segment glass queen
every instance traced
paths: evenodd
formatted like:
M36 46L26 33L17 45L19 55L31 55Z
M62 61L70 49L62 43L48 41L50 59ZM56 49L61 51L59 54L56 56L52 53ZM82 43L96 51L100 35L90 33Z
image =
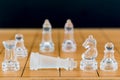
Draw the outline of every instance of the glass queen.
M16 34L15 37L16 43L17 41L16 46L15 53L18 55L16 56L25 57L27 56L27 50L25 46L24 47L24 42L23 35L21 34Z

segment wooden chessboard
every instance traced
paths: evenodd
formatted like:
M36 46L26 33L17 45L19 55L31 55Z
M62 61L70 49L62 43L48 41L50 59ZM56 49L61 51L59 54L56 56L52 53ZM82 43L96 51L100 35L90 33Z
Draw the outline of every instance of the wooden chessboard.
M30 53L33 52L39 52L39 45L41 41L42 37L42 30L40 29L0 29L0 64L1 64L4 59L4 53L5 55L4 48L2 42L2 41L10 39L10 40L15 38L14 37L16 33L20 33L24 35L24 41L25 45L28 50L28 56L25 58L18 58L18 61L19 59L21 69L19 71L15 72L3 72L0 65L0 79L1 80L20 80L18 79L25 80L29 80L48 79L69 79L76 79L93 80L103 79L103 80L107 79L112 80L110 79L115 79L119 80L120 78L120 29L76 29L74 30L74 34L75 40L77 44L77 51L73 53L66 53L62 52L61 47L64 37L64 30L62 29L53 29L52 32L52 37L53 41L55 44L55 51L52 53L44 53L44 55L46 55L58 57L65 58L70 57L75 59L78 63L78 67L72 71L67 71L63 69L43 69L36 71L31 71L29 68L29 63ZM84 41L91 33L97 41L98 57L97 56L98 66L101 64L99 64L102 58L103 58L104 50L104 46L106 42L113 42L115 46L115 57L119 64L119 68L117 71L111 72L107 72L101 71L98 67L98 70L90 72L87 72L80 70L79 65L81 59L81 55L86 49L85 50L82 46L82 44Z

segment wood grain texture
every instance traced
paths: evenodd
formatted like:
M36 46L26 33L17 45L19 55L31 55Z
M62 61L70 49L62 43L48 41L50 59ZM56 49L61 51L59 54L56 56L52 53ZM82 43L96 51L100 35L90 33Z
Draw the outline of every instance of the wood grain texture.
M64 39L64 30L62 29L53 29L52 32L52 38L55 45L55 51L51 53L43 53L39 51L39 45L41 41L42 37L42 30L40 29L1 29L0 32L1 39L0 40L0 64L1 64L4 59L4 48L2 42L2 41L10 39L14 39L15 34L18 33L19 33L23 34L24 38L24 42L26 47L28 50L28 56L25 58L18 58L18 59L20 62L21 69L19 71L15 72L3 72L0 65L0 79L1 80L32 80L55 79L55 80L62 79L60 80L76 79L81 80L79 79L86 80L103 80L107 79L111 80L119 80L120 78L120 41L120 36L119 38L120 33L120 29L76 29L74 30L74 34L75 40L77 44L77 48L76 52L70 53L66 53L61 50L61 46ZM98 66L99 67L100 64L99 64L104 55L104 46L106 42L113 42L115 46L115 57L118 63L119 67L118 71L110 72L101 71L98 67L98 70L90 72L82 71L79 67L82 53L87 49L82 48L82 44L87 37L92 34L97 41L98 57L97 56ZM65 58L69 57L73 58L77 61L78 65L78 67L72 71L67 71L63 69L43 69L36 71L31 71L29 68L29 60L31 52L39 52L42 54L50 56Z

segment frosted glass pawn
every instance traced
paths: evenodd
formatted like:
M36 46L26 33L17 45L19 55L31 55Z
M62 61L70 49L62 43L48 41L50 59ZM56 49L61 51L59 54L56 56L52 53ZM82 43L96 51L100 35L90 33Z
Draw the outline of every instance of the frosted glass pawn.
M75 52L76 50L76 43L74 39L74 30L73 25L70 19L68 19L65 25L64 30L64 40L62 44L62 51L67 52Z
M54 44L52 40L52 28L50 23L48 19L46 19L43 25L42 39L42 42L40 44L40 51L45 52L53 52L54 50Z
M113 43L109 42L105 44L104 57L100 63L100 69L106 71L114 71L118 69L118 64L115 59L114 56L114 47Z
M8 41L3 41L3 44L5 48L5 52L4 61L2 63L2 71L18 71L20 68L19 62L17 61L17 57L15 53L16 41L12 40L6 40Z
M82 59L80 63L80 69L85 71L89 71L96 70L98 68L96 60L96 58L98 54L98 52L96 46L97 42L96 41L93 37L94 36L90 35L89 36L83 44L83 48L84 46L87 50L82 54Z
M77 67L77 62L73 60L75 59L71 58L67 58L65 59L57 57L48 56L37 53L32 52L30 58L30 70L46 69L57 68L55 69L63 68L67 70L72 70Z
M16 34L15 37L16 43L17 41L15 52L17 55L18 56L22 57L26 57L27 55L27 50L25 46L24 47L24 42L23 35L21 34Z

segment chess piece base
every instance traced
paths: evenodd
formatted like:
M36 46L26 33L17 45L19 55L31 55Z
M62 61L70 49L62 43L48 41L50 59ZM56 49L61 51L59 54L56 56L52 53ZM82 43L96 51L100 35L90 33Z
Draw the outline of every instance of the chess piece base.
M97 62L94 60L82 60L80 63L80 69L86 71L90 71L98 69L97 68Z
M15 61L4 61L2 64L2 70L5 71L18 71L20 69L19 62Z
M105 61L101 61L100 65L100 69L106 71L116 71L118 69L118 65L116 61L108 60L106 59Z

